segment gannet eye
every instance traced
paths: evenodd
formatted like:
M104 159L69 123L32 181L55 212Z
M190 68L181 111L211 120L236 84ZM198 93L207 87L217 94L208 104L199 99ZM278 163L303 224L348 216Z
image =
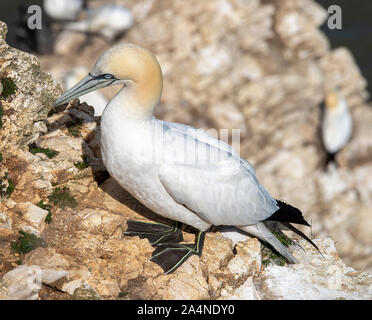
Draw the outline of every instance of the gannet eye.
M105 74L104 77L106 79L112 79L115 77L111 74Z

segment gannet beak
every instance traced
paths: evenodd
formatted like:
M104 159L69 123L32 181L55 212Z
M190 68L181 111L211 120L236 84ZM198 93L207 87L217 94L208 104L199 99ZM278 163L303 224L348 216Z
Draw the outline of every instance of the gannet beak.
M111 75L107 74L97 76L93 76L89 74L85 77L55 101L54 106L55 107L68 102L74 99L84 95L90 92L100 88L106 87L115 83L118 79Z

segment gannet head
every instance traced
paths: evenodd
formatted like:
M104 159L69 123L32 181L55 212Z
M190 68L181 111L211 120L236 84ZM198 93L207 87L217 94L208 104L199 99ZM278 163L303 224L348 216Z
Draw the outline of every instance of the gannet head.
M91 72L74 86L63 94L60 98L56 100L54 105L57 106L66 103L87 93L108 86L121 84L125 85L135 104L142 108L145 112L153 108L159 101L162 89L162 74L160 66L153 54L149 51L136 45L128 43L122 43L114 46L109 49L100 56Z
M325 101L325 105L328 110L332 110L336 109L339 103L339 98L336 92L329 92L326 96Z

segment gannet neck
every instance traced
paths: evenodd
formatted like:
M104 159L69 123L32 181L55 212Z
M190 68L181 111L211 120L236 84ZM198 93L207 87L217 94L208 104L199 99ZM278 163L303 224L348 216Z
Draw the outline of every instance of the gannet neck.
M145 85L139 85L135 83L130 83L124 86L109 103L107 107L107 112L115 112L117 116L125 118L129 120L136 120L141 121L147 120L152 118L154 109L158 103L161 93L161 89L157 88L150 88Z
M145 120L153 116L154 109L160 100L162 89L162 83L161 72L152 74L144 79L139 79L136 81L130 81L118 93L113 102L119 104L127 117Z

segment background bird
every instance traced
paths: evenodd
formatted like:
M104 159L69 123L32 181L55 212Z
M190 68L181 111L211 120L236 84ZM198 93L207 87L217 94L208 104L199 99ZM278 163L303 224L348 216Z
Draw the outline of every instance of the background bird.
M89 8L87 11L87 15L86 19L79 21L65 24L64 29L100 35L104 37L110 42L127 30L133 25L134 20L132 12L129 9L119 5L109 4L94 8Z
M166 218L184 223L199 230L194 244L182 244L182 234L177 223L172 226L152 223L129 221L126 235L148 238L155 247L151 260L160 265L167 274L177 269L192 254L201 255L205 233L212 226L225 225L232 226L266 241L291 263L297 262L291 253L270 231L265 225L265 221L279 221L304 237L316 248L315 244L289 223L308 225L299 210L288 204L274 199L257 180L253 166L247 161L243 159L227 144L210 136L203 131L182 124L162 121L154 117L153 111L160 99L163 84L161 68L155 57L148 50L132 44L122 43L114 46L100 56L91 72L55 102L57 106L96 89L112 85L122 85L121 89L105 108L101 120L101 148L103 161L110 175L139 201L154 212Z
M326 94L323 112L322 127L322 138L324 147L328 154L327 157L327 163L334 160L335 154L343 148L347 144L351 137L352 133L352 119L346 99L337 91L332 91Z
M48 16L53 19L57 21L70 21L78 19L84 7L84 0L44 0L43 7Z

